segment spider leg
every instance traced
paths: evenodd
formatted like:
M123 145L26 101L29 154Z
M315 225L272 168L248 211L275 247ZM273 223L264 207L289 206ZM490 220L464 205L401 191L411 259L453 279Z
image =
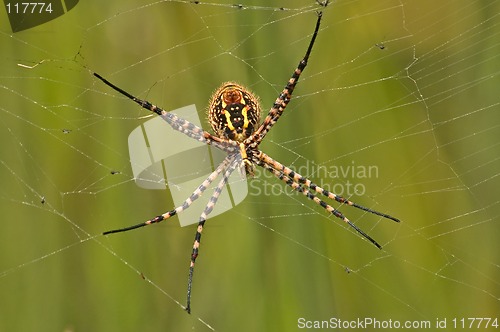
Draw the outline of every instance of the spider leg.
M266 154L261 151L259 157L262 161L262 162L283 173L290 178L295 182L302 184L307 187L314 191L338 202L344 204L357 208L362 210L385 218L390 219L396 222L400 222L400 220L387 214L368 208L353 202L341 196L335 194L318 186L311 181L305 177L297 173L291 169L276 161Z
M147 101L138 98L134 96L113 84L95 72L94 76L113 89L123 95L140 105L142 107L160 116L175 130L179 131L196 140L204 143L213 145L226 152L231 153L238 151L239 148L237 143L214 136L188 121L179 117L172 113L166 111Z
M339 211L334 208L319 198L313 193L309 189L313 190L337 201L344 203L348 201L339 196L339 199L332 198L334 194L330 193L306 179L280 163L274 160L259 150L259 160L255 162L260 166L269 171L296 191L301 193L313 201L338 218L345 222L357 232L381 250L382 247L377 242L353 223ZM385 214L360 206L361 209L378 215L385 216ZM390 219L398 221L398 219L391 217ZM359 207L353 203L352 206ZM299 180L298 178L306 180ZM327 193L332 195L325 194Z
M377 248L382 249L382 246L379 244L372 238L353 223L339 211L320 199L306 188L286 175L282 172L276 169L269 165L264 163L259 166L261 166L269 171L296 191L301 193L319 205L332 214L336 217L342 220L377 247Z
M233 161L226 168L223 174L222 178L215 189L210 199L200 217L194 240L189 271L188 279L187 296L187 301L186 310L189 314L191 310L190 304L191 300L191 296L192 284L195 262L198 256L201 237L204 225L206 220L208 216L212 211L215 206L220 195L228 181L228 179L239 163L238 163L237 159L233 159Z
M276 122L277 122L287 106L292 96L293 91L297 83L302 72L307 65L307 63L318 33L322 16L322 12L317 12L318 17L315 28L307 50L304 56L293 73L285 87L282 91L259 128L248 138L248 142L251 142L254 147L257 147Z
M203 194L206 189L220 174L230 163L234 162L235 159L229 156L223 160L223 161L217 168L217 169L208 176L203 182L183 203L183 204L170 211L141 223L127 227L108 231L104 232L103 235L107 235L109 234L123 232L146 226L151 224L160 222L169 218L183 211L188 208L191 204Z

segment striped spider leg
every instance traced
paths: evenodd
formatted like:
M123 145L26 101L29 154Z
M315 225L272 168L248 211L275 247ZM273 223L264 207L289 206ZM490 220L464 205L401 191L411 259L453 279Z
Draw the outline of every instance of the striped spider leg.
M308 61L310 55L318 33L322 16L322 12L318 12L317 15L318 16L315 28L305 55L300 61L297 67L288 81L285 87L277 98L263 122L245 142L245 144L253 148L257 148L265 136L279 119L287 106L292 96L292 94L301 74L307 65ZM324 5L328 4L328 0Z
M230 159L229 164L225 168L222 178L215 189L205 208L200 217L195 236L191 257L191 261L189 269L187 292L187 298L186 311L190 314L191 292L195 261L198 256L199 249L203 227L208 216L212 211L215 206L220 195L228 181L229 177L236 168L241 165L242 160L240 154L233 154L225 158Z
M194 192L179 206L170 211L144 222L124 228L104 232L103 235L127 231L146 226L154 223L158 223L178 214L190 207L192 203L200 197L211 183L223 172L222 178L218 184L200 216L193 245L189 270L187 292L187 303L185 309L190 314L191 293L194 268L199 249L203 227L208 216L212 211L231 174L241 163L241 157L238 153L234 153L227 156L214 172L212 172Z
M235 154L231 154L226 157L219 165L216 170L212 172L192 194L179 206L161 215L160 215L141 223L123 228L107 231L102 234L105 235L127 231L146 226L154 223L158 223L167 219L185 210L190 207L190 205L202 195L210 184L224 171L233 163L235 158Z
M189 137L201 142L214 146L228 153L233 153L239 151L239 146L237 142L214 136L186 120L181 118L174 114L166 111L155 105L145 100L142 100L134 96L113 84L97 73L92 74L104 83L116 91L130 99L138 104L142 107L158 115L170 125L175 130L181 132Z
M369 208L360 205L324 189L318 186L305 177L297 173L288 167L276 161L263 152L258 150L255 156L254 162L258 165L269 171L278 178L297 191L301 193L322 207L330 213L345 222L357 232L381 250L383 248L377 242L353 223L339 211L328 204L316 196L312 191L325 196L342 204L352 206L362 210L394 221L399 222L400 220L387 214L373 210Z

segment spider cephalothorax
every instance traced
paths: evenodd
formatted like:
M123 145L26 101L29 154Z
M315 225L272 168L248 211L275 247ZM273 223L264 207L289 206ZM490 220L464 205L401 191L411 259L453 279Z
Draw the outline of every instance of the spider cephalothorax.
M242 142L252 134L259 124L261 110L258 98L242 86L232 82L225 82L215 92L210 101L208 111L208 120L216 136L238 142Z

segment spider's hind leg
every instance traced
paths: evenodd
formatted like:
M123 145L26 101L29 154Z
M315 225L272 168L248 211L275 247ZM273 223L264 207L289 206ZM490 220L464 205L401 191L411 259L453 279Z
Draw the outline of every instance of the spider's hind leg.
M190 303L191 301L191 296L192 284L194 269L195 262L198 255L199 248L204 224L206 220L206 215L204 211L197 226L197 228L191 256L191 261L189 269L188 281L187 296L187 304L185 309L189 314L191 311Z

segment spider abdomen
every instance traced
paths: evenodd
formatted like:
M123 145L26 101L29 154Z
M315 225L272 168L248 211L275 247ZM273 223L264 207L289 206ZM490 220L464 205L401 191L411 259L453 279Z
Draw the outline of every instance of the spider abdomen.
M250 92L244 87L233 82L226 82L216 90L211 99L208 110L208 120L215 134L219 137L241 142L250 136L256 129L260 121L260 105L257 97Z

